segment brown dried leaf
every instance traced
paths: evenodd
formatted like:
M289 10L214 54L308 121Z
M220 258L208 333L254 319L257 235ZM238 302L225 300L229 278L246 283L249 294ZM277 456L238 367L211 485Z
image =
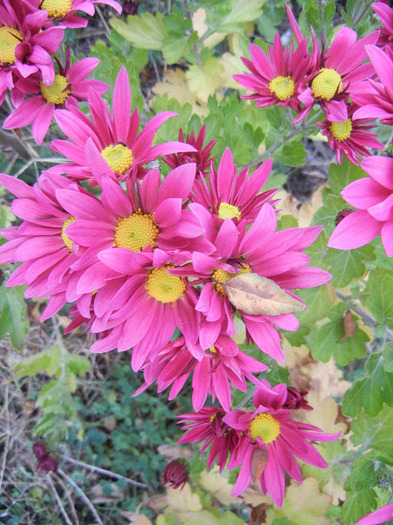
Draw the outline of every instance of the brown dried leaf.
M251 463L251 474L253 482L257 482L262 474L267 464L268 460L268 453L266 449L261 449L257 448L252 452Z
M283 290L272 280L254 273L246 273L234 277L222 284L230 302L238 309L248 315L258 316L259 315L277 315L304 310L306 307L303 303L289 295Z
M129 525L152 525L152 523L150 519L145 515L130 511L121 511L120 513L122 517L126 518L125 519L129 520Z
M343 341L347 339L355 334L357 330L357 325L353 318L353 317L351 310L347 311L344 317L344 335L341 339L337 341L338 343Z

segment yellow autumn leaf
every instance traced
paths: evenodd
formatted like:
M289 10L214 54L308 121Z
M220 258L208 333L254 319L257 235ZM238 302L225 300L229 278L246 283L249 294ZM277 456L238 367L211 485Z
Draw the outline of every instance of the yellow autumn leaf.
M184 489L178 490L180 489L167 488L167 496L168 506L166 509L166 513L172 513L176 514L193 511L199 511L203 508L198 494L192 492L190 484L186 483L183 488Z
M332 521L325 516L333 501L330 497L321 493L317 480L314 478L306 478L301 485L292 480L290 485L287 489L282 508L280 509L276 507L267 510L266 523L271 525L275 518L288 518L293 525L330 525Z
M164 74L164 81L156 83L152 88L152 92L157 95L167 95L169 99L173 98L183 105L188 103L192 105L193 113L198 115L202 118L206 117L208 113L207 107L199 104L196 94L192 93L189 88L185 73L181 69L178 68L174 69L168 69Z
M216 465L210 472L204 471L199 475L199 483L203 489L209 493L220 502L224 505L228 506L232 504L236 504L241 501L239 498L233 497L231 495L233 487L225 476L225 471L220 475L219 469Z
M206 12L204 8L199 8L192 14L192 22L193 30L197 32L199 38L202 38L205 33L207 32L208 28L205 23L206 17ZM214 47L222 41L226 37L226 33L219 33L215 32L210 35L204 40L204 46L210 49Z
M198 65L192 65L186 73L186 76L189 90L194 93L198 101L202 104L206 104L208 100L208 97L214 95L215 91L220 88L223 70L223 66L217 58L210 57L207 61L203 63L201 67Z
M244 66L239 56L234 55L230 53L226 52L221 56L221 61L223 68L223 74L221 78L221 87L225 87L238 90L242 88L241 86L233 77L234 74L241 74L244 70Z

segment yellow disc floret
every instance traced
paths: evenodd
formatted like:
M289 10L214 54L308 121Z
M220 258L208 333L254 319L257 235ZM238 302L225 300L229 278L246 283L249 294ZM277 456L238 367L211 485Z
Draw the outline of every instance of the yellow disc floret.
M226 294L222 283L224 283L231 278L242 274L249 273L250 269L249 265L244 264L244 268L240 269L238 272L233 274L221 269L217 269L213 271L212 276L213 281L218 281L214 284L216 291L220 293L221 295L226 296Z
M318 74L313 80L311 84L311 88L314 98L319 98L324 100L329 101L333 98L336 93L341 93L342 89L342 81L341 77L338 72L334 69L328 68L322 68Z
M168 264L161 268L156 268L150 271L147 281L146 286L147 293L155 299L163 303L173 303L183 296L183 294L186 289L185 281L183 278L173 275L167 273L167 270L175 266L172 264Z
M76 217L71 217L67 219L66 219L63 225L62 230L61 236L65 245L71 253L73 253L73 249L72 244L73 246L73 241L70 239L66 233L66 230L69 225L76 220Z
M350 137L351 136L352 128L352 122L350 118L346 120L341 122L335 122L330 125L330 130L333 136L336 140L340 142L344 141Z
M0 63L7 65L13 64L16 60L15 53L15 48L20 42L24 40L23 35L17 29L7 26L2 26L0 29Z
M263 440L264 444L268 444L274 442L280 433L280 424L271 414L265 413L261 413L251 420L249 431L251 438L255 440L259 437Z
M281 76L277 76L270 81L269 85L269 89L280 101L284 101L294 96L295 84L290 76L286 77Z
M49 17L58 18L64 17L68 13L72 7L72 0L43 0L40 8L47 11Z
M111 145L105 148L101 153L104 158L110 167L113 171L120 174L124 174L133 164L133 155L131 150L122 144L117 144L115 145Z
M45 86L43 82L40 82L41 90L43 96L46 101L51 104L60 105L64 103L71 91L69 87L69 83L68 79L64 76L56 73L54 83L50 86Z
M239 219L241 218L241 214L239 210L236 206L224 202L220 204L220 205L218 213L218 217L221 219L230 219L235 218Z
M135 252L139 252L149 245L150 245L152 249L156 247L156 242L159 234L159 230L153 219L153 214L143 214L140 208L138 211L124 218L118 218L115 230L114 247L118 247L127 248Z

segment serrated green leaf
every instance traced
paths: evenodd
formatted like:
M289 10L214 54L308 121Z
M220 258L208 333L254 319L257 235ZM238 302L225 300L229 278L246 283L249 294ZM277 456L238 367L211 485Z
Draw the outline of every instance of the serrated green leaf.
M259 17L262 13L262 7L266 0L230 0L230 10L218 23L215 29L217 32L228 33L235 31L239 29L239 24L246 22L253 21Z
M364 304L379 322L393 327L393 272L389 272L381 269L377 269L370 272L366 287L362 295L362 300Z
M46 373L51 376L56 376L60 373L61 359L61 351L59 345L54 345L56 346L23 359L22 361L15 366L15 370L20 376L27 375L34 376L41 372Z
M179 35L170 34L165 37L163 41L162 48L163 55L168 64L174 64L178 62L182 57L186 57L190 51L192 47L198 40L198 35L195 30L189 37L183 33Z
M376 416L383 407L385 401L389 406L393 406L393 374L386 371L384 367L384 359L382 353L371 355L368 359L365 368L369 375L355 381L351 387L344 395L342 408L344 415L351 417L355 417L363 408L367 414L372 417Z
M338 195L342 189L348 185L352 182L358 179L366 177L367 175L360 167L355 165L350 162L344 157L341 164L331 164L329 170L329 174L328 181L333 194Z
M336 226L336 219L338 214L344 209L348 209L348 205L341 196L333 194L330 188L323 188L322 192L323 202L323 206L317 210L312 219L311 225L322 225L327 236L331 236Z
M346 286L355 279L360 279L365 273L367 269L365 263L366 262L375 261L374 246L367 245L360 248L349 250L338 250L329 247L324 261L330 265L329 271L333 274L333 278L332 282L335 287L342 288Z
M161 50L162 48L163 42L168 33L163 21L163 15L157 11L154 17L150 12L143 12L140 16L130 15L127 18L127 23L118 18L114 18L110 19L110 24L113 28L116 31L134 46L139 48L151 50Z
M4 285L0 287L0 338L4 338L8 332L12 344L15 349L21 351L24 346L25 337L28 331L29 327L27 307L24 297L24 293L25 287L14 287L6 288Z
M67 353L65 357L67 369L73 374L77 376L82 376L86 374L90 369L90 360L86 357L82 355L73 354Z
M351 492L373 488L374 488L377 482L378 474L378 467L377 462L370 454L356 459L352 464L350 474L345 483L344 487L347 492Z
M341 303L331 308L329 312L329 321L321 326L311 331L306 337L310 349L314 358L323 362L327 362L333 354L337 363L342 366L346 365L350 360L363 357L366 351L365 344L369 339L368 335L358 327L355 334L341 341L345 334L344 327L345 304ZM354 319L356 322L356 315Z
M206 470L207 463L207 459L201 459L201 456L198 452L193 458L193 459L190 464L190 475L193 475L198 474L205 470Z
M347 497L343 505L342 510L342 518L344 523L348 524L352 522L355 522L361 517L375 509L377 502L377 495L373 489L365 489L354 493Z
M300 142L292 142L285 145L281 148L273 155L275 160L287 166L296 167L304 165L306 159L307 153L304 149L304 144Z
M377 416L373 418L364 413L360 414L357 419L352 422L351 427L352 434L350 438L352 442L355 446L363 446L365 452L368 450L385 453L389 456L393 456L393 409L387 406L384 406L383 410L379 412Z

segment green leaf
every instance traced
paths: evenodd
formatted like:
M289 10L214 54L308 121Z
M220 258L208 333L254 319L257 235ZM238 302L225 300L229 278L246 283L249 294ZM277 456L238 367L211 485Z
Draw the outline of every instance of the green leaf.
M285 145L281 148L274 154L273 154L275 161L280 162L285 165L295 167L301 166L305 164L307 153L304 149L304 144L300 142L292 142Z
M168 33L163 21L163 15L157 11L154 17L150 12L143 12L140 16L130 15L127 18L127 23L118 18L113 18L109 21L111 26L122 36L133 45L138 48L153 50L161 50L163 45L164 40Z
M345 209L349 208L347 203L341 196L333 194L331 190L325 187L322 192L323 201L324 205L316 211L312 219L311 225L322 225L327 236L331 236L336 226L336 219L338 214Z
M215 29L217 32L228 33L235 31L239 29L239 24L246 22L253 21L259 17L262 13L262 7L266 0L230 0L230 12L221 19Z
M313 330L306 337L310 349L314 358L323 362L327 362L333 354L337 363L342 366L346 365L350 360L363 357L366 351L365 344L369 339L368 335L358 327L356 333L346 339L341 341L345 334L344 327L345 304L341 303L332 307L329 312L329 321ZM356 315L353 320L357 320Z
M386 371L384 367L384 362L383 353L372 354L368 359L365 367L369 375L355 381L351 387L344 395L342 408L344 415L351 417L355 417L363 408L367 414L372 417L376 416L383 407L385 401L389 406L393 406L393 374Z
M393 372L393 342L390 342L385 345L383 354L384 360L384 367L387 372Z
M377 502L377 495L373 489L367 489L365 490L361 490L354 493L347 497L343 505L342 510L342 518L344 523L347 524L357 521L361 517L375 509Z
M163 45L162 49L163 55L168 64L174 64L178 62L182 57L186 57L190 51L192 47L198 40L198 35L195 30L190 36L183 34L177 36L171 34L165 37L163 41Z
M66 364L67 368L70 372L76 376L82 376L86 374L90 369L90 360L86 357L82 355L73 354L67 353L66 356Z
M342 189L348 185L352 182L358 179L366 177L367 175L360 167L355 165L350 162L344 157L341 164L331 164L329 170L329 174L328 181L333 194L338 195Z
M363 446L364 452L369 451L386 453L389 457L393 456L393 409L387 406L385 406L374 419L364 413L360 414L357 419L352 422L351 427L352 434L350 438L352 442L355 446Z
M325 260L330 266L329 271L333 274L333 278L332 282L335 287L342 288L346 286L355 279L360 279L365 273L367 269L364 263L373 261L375 260L374 247L369 245L367 245L360 248L349 250L339 250L328 248Z
M8 332L12 344L15 349L21 351L24 346L25 337L29 329L29 325L27 307L24 296L25 287L20 286L7 288L4 285L0 287L0 338L4 338Z
M379 322L393 327L393 272L389 272L381 269L377 269L370 272L366 288L361 296L364 304Z
M206 470L207 462L207 458L203 459L201 459L201 454L197 453L196 453L193 458L193 459L190 464L190 475L198 474L205 470Z
M56 346L23 359L22 361L15 366L16 372L21 376L26 375L35 376L40 372L44 372L51 376L58 376L60 374L61 360L61 351L59 345L54 345Z

